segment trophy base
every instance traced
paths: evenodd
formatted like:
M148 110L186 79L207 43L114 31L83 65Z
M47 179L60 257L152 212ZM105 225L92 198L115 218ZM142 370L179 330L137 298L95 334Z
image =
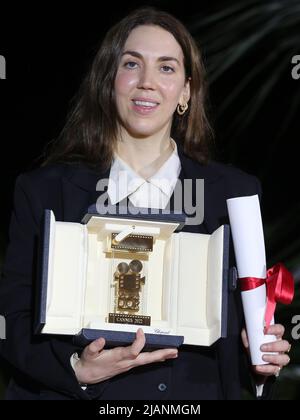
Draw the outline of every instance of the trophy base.
M137 325L141 325L150 326L151 324L151 317L149 316L138 315L128 314L113 313L109 313L108 316L108 322L111 323L124 324Z

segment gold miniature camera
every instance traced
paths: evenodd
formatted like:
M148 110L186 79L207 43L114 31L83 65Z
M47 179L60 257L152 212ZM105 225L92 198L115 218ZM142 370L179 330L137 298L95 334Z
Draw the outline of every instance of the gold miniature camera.
M118 264L116 274L115 272L114 280L118 282L117 285L117 297L118 295L117 307L118 311L124 311L137 312L139 311L140 297L141 286L145 284L145 276L141 277L140 273L143 267L141 261L136 259L131 261L130 263L122 262Z

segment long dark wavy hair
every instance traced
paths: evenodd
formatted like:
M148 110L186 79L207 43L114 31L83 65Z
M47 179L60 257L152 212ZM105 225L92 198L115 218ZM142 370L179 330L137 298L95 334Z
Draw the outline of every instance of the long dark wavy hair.
M210 143L212 136L212 130L208 121L205 108L206 96L206 88L205 71L200 52L194 40L183 24L170 14L152 7L142 7L132 12L109 30L96 54L90 69L83 81L74 100L74 104L69 114L65 125L58 138L48 148L47 156L43 165L60 162L71 163L84 163L93 169L106 170L111 164L118 139L118 126L119 122L115 100L114 89L115 78L126 40L133 29L141 25L157 25L172 34L183 50L186 82L190 77L190 86L191 94L188 111L182 116L174 113L171 131L171 136L182 145L184 153L188 156L204 164L208 163L210 152Z

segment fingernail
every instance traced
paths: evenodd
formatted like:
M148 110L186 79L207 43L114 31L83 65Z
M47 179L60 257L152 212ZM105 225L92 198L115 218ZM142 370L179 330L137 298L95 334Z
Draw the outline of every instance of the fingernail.
M260 349L262 350L260 351L268 351L268 345L262 345Z

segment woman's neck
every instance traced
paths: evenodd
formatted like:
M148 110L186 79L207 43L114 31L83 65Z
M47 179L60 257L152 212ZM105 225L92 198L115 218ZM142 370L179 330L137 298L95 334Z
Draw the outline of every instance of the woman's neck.
M130 136L123 136L122 141L119 141L117 149L117 155L123 160L136 172L143 178L147 179L154 175L171 155L174 149L169 134L167 135L158 137L138 138L134 138Z

